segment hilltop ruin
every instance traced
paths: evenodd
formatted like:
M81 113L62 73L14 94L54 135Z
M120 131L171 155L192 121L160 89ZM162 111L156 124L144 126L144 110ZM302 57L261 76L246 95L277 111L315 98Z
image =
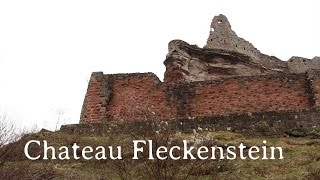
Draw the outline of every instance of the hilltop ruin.
M99 72L92 73L83 105L80 120L80 124L102 123L119 121L124 122L141 121L151 118L157 120L176 122L176 128L196 128L195 126L211 127L211 129L224 129L231 127L237 131L242 131L246 129L254 129L261 123L272 134L290 128L309 126L319 123L320 119L318 111L320 104L320 57L309 59L294 56L287 61L263 54L249 42L237 36L233 30L227 18L222 14L213 18L207 43L202 49L195 45L191 45L181 40L174 40L169 42L168 53L164 62L166 69L162 83L154 73L106 74Z

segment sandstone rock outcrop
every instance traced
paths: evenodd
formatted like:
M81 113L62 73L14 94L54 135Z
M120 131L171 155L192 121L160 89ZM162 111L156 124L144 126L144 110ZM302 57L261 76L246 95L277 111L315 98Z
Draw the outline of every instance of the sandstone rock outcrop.
M273 56L269 56L262 53L249 42L237 36L235 32L231 28L231 26L227 18L223 15L219 15L214 17L211 24L211 30L206 44L202 49L195 45L191 45L181 40L174 40L169 43L169 51L164 62L166 69L164 81L168 83L211 80L219 79L223 77L242 76L264 75L269 74L275 74L302 73L312 69L320 69L320 62L319 57L316 57L311 60L305 58L293 57L288 61L283 61Z

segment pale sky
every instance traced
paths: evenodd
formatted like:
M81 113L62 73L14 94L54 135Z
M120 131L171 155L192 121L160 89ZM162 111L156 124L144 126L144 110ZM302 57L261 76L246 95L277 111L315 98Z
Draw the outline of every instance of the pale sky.
M259 1L250 0L242 1L213 0L203 1L170 0L166 1L135 0L102 1L62 0L0 0L0 111L7 113L10 118L23 126L31 127L35 125L50 129L54 129L58 116L57 111L63 111L60 117L64 123L78 123L81 109L91 72L102 71L106 74L111 73L154 72L161 80L165 69L163 63L167 52L167 45L170 40L178 39L203 47L209 34L211 20L215 15L222 14L227 16L235 32L241 37L249 41L263 53L276 56L283 60L287 60L292 56L299 56L309 58L320 55L320 4L318 0L284 1L275 0Z

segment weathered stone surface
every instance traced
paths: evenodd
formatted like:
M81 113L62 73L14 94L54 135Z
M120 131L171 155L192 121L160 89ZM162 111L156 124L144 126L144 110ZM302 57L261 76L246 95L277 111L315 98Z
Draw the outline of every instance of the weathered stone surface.
M61 127L61 132L80 134L99 134L108 136L112 135L113 136L119 134L129 134L146 135L158 131L160 134L163 129L174 133L181 132L191 133L194 132L205 132L226 131L226 130L249 135L286 135L298 137L310 135L315 136L320 136L320 112L316 110L306 110L300 111L279 111L265 112L241 114L237 115L237 114L226 116L205 116L193 118L186 118L166 119L159 121L146 121L142 120L122 121L114 121L101 123L87 124L81 124L65 125Z
M169 43L169 52L165 61L164 62L166 69L164 80L167 83L174 83L184 81L186 82L212 80L219 79L222 77L249 76L259 75L288 73L289 72L285 62L283 62L275 58L270 57L276 63L265 65L259 61L255 60L254 57L234 51L222 49L214 49L200 48L190 45L185 42L178 40L174 40Z
M319 64L320 58L316 57L311 60L297 57L291 58L289 62L282 61L274 57L263 54L247 41L239 37L233 32L229 23L225 16L219 15L214 18L211 25L212 29L209 36L207 44L203 49L180 40L174 40L169 43L169 52L164 63L166 67L164 82L161 82L154 73L110 74L105 74L101 72L93 73L91 77L83 105L80 122L82 124L91 124L90 127L104 131L105 126L100 128L99 123L122 122L131 122L120 126L117 131L124 131L125 129L141 131L147 127L140 122L145 120L170 121L178 125L171 127L190 129L198 126L203 129L208 128L220 130L230 129L237 131L246 131L252 129L260 130L267 129L270 134L275 134L290 129L295 129L302 124L310 128L312 124L318 125L320 121L319 117L320 99L320 69ZM99 125L91 125L95 122ZM299 134L297 130L292 132Z
M288 63L288 67L290 72L301 73L309 71L309 70L320 69L320 58L318 57L314 57L313 59L309 59L301 57L294 56L290 58L287 63Z
M201 81L218 79L222 77L265 75L265 74L294 73L303 73L313 69L320 69L320 61L319 57L316 57L311 60L309 59L297 57L293 57L288 61L283 61L275 57L266 55L262 53L249 42L237 36L235 32L231 28L231 26L227 18L223 15L219 15L214 17L211 24L211 30L205 48L200 48L194 45L190 45L182 40L174 40L169 43L169 52L164 63L166 67L164 81L168 83L174 83L184 81L188 82L193 81Z

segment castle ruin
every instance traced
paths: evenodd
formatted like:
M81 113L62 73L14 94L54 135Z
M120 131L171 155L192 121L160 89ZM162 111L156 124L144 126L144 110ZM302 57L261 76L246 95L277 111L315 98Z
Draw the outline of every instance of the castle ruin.
M267 127L275 127L274 123L286 129L288 122L292 128L307 124L320 124L319 112L320 102L320 57L309 59L295 56L286 61L262 53L249 42L241 38L233 31L227 18L223 15L218 15L213 18L207 43L202 49L195 45L191 45L181 40L174 40L169 42L168 53L164 62L166 69L163 83L154 73L106 74L97 71L92 73L83 105L79 124L87 124L120 121L128 122L145 120L146 116L158 120L191 122L201 124L201 120L195 122L195 119L206 119L206 124L213 123L213 127L224 127L223 123L233 126L250 122L261 124L264 120ZM251 120L238 121L243 114Z

